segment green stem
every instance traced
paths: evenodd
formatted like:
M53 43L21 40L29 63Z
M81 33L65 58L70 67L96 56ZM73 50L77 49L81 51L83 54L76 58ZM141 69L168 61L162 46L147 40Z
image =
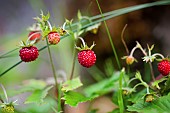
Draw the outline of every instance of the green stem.
M0 59L3 58L8 57L5 55L7 55L19 49L20 48L16 48L8 52L1 55L0 54Z
M12 69L21 63L23 62L21 61L18 62L6 70L2 73L1 72L0 77L5 74Z
M108 35L111 46L116 59L117 64L119 69L121 69L121 66L116 52L112 39L108 28L107 24L105 20L103 20L104 22L105 27L107 32L107 36ZM102 19L104 19L104 17L99 3L98 0L96 0L99 10L102 16Z
M132 81L137 80L139 80L137 78L133 78L129 80L127 84L128 86Z
M149 62L150 69L152 80L155 81L154 70L153 72L153 67L151 62Z
M57 87L58 83L57 82L57 78L55 69L54 64L52 58L51 51L49 46L48 39L46 37L46 42L47 46L50 59L50 61L51 65L54 78L56 87Z
M147 91L147 94L150 94L149 89L149 87L146 87Z
M72 80L74 73L75 66L76 58L76 49L74 49L73 54L73 60L72 67L71 71L70 80Z
M141 85L145 86L144 85L143 83L140 83L136 84L133 88L133 90L137 89L135 88Z
M58 113L60 113L62 111L61 102L61 92L62 94L61 90L61 86L63 85L59 84L58 85L58 105L57 103Z

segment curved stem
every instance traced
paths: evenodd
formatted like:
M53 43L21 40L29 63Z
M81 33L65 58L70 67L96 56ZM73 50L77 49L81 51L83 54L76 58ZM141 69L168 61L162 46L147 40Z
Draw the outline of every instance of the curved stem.
M129 80L127 84L128 86L132 81L137 80L139 80L137 78L133 78Z
M78 37L82 42L84 48L86 45L84 39L81 37Z
M139 85L143 85L143 83L140 83L136 84L133 88L133 90L137 88L135 87L141 86Z
M136 45L131 51L130 55L128 56L133 56L134 52L138 47Z
M127 29L127 24L126 24L123 29L121 35L121 39L124 46L126 50L127 54L128 55L129 55L129 51L125 41L124 40L124 34L126 27Z
M8 98L7 93L3 85L1 84L0 83L1 88L2 88L6 99L6 103L10 103L9 102Z
M162 54L158 53L156 53L151 56L157 57L155 56L160 56L163 60L165 58Z
M50 31L52 31L52 27L49 21L47 21Z
M28 37L27 42L29 41L32 36L36 34L40 33L42 32L38 31L34 33L33 33Z

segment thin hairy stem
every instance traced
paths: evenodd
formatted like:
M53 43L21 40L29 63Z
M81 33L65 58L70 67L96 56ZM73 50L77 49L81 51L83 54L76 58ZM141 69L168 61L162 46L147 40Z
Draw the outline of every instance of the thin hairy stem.
M57 82L57 78L55 69L52 57L51 51L49 46L48 39L46 37L46 42L48 50L50 61L50 62L52 69L53 75L55 80L55 84L57 88L58 83Z

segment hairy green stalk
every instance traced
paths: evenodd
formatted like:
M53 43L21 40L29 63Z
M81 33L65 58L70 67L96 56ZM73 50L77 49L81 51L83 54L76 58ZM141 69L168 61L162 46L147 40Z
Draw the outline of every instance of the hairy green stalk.
M48 39L46 37L46 42L48 50L50 61L50 62L52 69L53 75L55 80L55 84L57 88L58 83L57 82L57 78L55 69L52 57L51 51L49 46Z

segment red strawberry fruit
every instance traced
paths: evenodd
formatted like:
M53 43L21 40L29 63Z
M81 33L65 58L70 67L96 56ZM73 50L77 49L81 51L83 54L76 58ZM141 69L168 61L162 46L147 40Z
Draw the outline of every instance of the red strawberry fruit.
M30 31L29 35L28 36L30 41L36 40L37 43L39 41L41 37L41 33L38 31Z
M31 47L23 47L21 50L20 48L19 55L22 61L26 62L30 62L36 60L38 57L39 53L37 47L33 46L29 46Z
M60 41L60 37L59 33L55 32L50 32L48 35L48 42L53 45L55 45L59 43Z
M83 44L83 45L80 46L82 47L77 47L77 46L75 47L79 50L78 55L78 60L81 65L88 68L94 65L96 61L96 54L95 54L93 50L92 52L92 48L96 45L93 43L93 44L90 48L86 45L83 39L84 38L79 37L81 40Z
M167 76L170 72L170 62L167 60L163 60L159 62L158 65L158 70L163 76Z
M95 51L89 50L83 50L79 52L78 55L78 60L81 65L88 68L94 65L96 61L96 56L94 52Z

